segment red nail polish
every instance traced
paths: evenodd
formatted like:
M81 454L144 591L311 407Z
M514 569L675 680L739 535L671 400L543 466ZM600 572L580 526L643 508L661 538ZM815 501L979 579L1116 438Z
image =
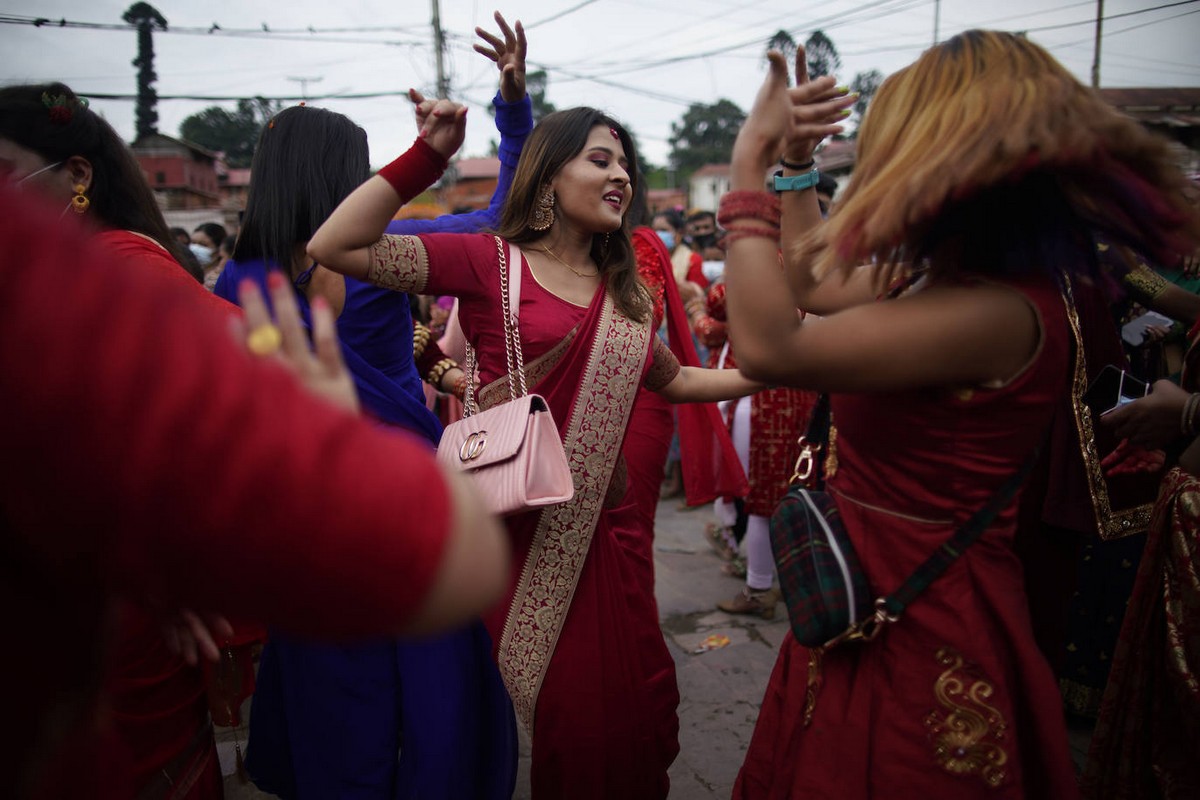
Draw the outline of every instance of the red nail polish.
M243 278L238 285L239 294L252 293L259 291L257 285L253 279L249 278Z
M329 302L322 296L318 296L313 299L311 304L314 310L322 312L329 309Z
M268 273L267 279L268 287L272 289L279 289L285 286L286 283L282 273L276 270L273 270Z

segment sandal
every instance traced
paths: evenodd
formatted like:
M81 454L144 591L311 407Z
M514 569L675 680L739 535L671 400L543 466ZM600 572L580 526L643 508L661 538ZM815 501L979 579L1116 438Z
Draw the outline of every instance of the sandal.
M733 614L755 614L768 621L774 618L776 605L781 598L780 592L773 588L765 590L752 590L747 586L730 600L718 602L717 608L722 611Z
M705 537L711 547L723 561L732 561L737 555L736 549L731 545L728 533L729 529L716 523L710 523L705 528Z

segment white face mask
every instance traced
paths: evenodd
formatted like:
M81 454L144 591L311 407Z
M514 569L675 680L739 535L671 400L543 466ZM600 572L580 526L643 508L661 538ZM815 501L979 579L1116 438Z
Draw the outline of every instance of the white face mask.
M715 281L723 275L724 265L724 261L704 261L702 264L702 273L707 281L711 283Z
M207 264L212 258L213 253L212 249L196 243L192 243L188 245L191 251L202 264Z

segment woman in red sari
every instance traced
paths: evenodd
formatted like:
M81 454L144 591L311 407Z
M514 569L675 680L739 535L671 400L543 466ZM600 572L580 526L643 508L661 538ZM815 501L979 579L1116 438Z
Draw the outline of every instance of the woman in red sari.
M576 482L572 501L506 520L520 568L507 599L486 620L495 640L497 659L518 716L533 737L532 785L534 798L664 798L668 790L667 768L677 753L674 668L658 626L652 587L645 584L637 509L629 497L622 447L634 399L643 384L674 402L711 401L748 393L758 387L735 373L682 367L652 332L650 301L638 279L625 214L633 193L636 158L630 137L614 120L588 107L558 112L543 119L528 138L496 236L479 235L380 236L397 209L433 181L461 141L461 110L447 101L437 101L414 148L349 196L311 240L308 253L322 264L349 275L405 291L458 296L461 328L478 353L483 408L508 398L499 268L506 241L515 247L511 269L523 270L519 323L529 389L546 399L558 424Z
M1183 182L1164 143L1112 109L1031 41L1007 33L968 31L937 46L883 83L860 129L856 172L828 221L822 224L809 161L821 138L837 131L853 98L830 77L807 80L803 48L797 55L797 86L790 89L783 56L772 52L770 73L734 146L731 193L722 201L722 218L731 239L726 270L729 310L742 370L752 378L830 391L838 463L826 482L875 597L893 592L1027 461L1046 437L1056 404L1069 388L1070 329L1059 276L1095 277L1094 232L1154 253L1200 230L1200 222L1177 194ZM1016 502L1010 502L967 549L872 640L805 649L790 634L784 641L735 790L737 798L1004 797L1077 797L1057 685L1034 641L1019 562L1012 549ZM914 281L898 298L876 301L905 263L916 265ZM780 205L759 190L763 173L783 157ZM787 275L777 270L775 234L782 229ZM819 322L800 322L795 307L823 315Z

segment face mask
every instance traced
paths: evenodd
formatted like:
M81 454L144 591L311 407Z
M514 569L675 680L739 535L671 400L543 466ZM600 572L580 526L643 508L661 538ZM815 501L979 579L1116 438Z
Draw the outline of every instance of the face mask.
M47 165L27 175L16 182L15 186L20 186L40 174L56 168L64 163L63 160Z
M703 261L701 269L706 280L710 283L714 282L723 275L724 265L724 261Z
M193 243L188 245L190 250L202 264L207 264L212 258L213 253L212 249L196 243Z
M694 239L695 244L700 248L707 248L715 245L716 239L716 233L709 233L695 236Z
M670 231L661 231L656 231L656 232L666 248L670 251L675 248L675 240L674 233Z

